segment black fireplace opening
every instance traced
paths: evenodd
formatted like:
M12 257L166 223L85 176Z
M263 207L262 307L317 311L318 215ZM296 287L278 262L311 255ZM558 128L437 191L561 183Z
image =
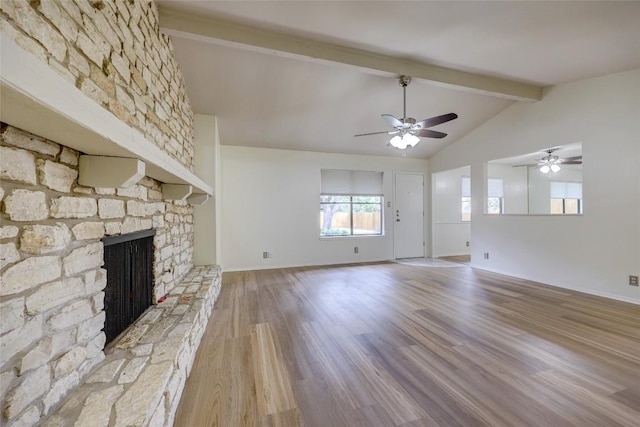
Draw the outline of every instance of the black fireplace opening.
M104 267L107 272L107 284L105 290L105 301L104 308L106 316L105 325L105 330L107 344L111 342L130 325L152 304L153 288L153 238L156 230L145 230L145 231L106 238L102 239L104 247Z

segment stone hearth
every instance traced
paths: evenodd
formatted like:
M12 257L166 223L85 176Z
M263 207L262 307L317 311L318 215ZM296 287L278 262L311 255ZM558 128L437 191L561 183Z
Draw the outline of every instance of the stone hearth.
M118 426L171 426L186 379L191 369L196 352L207 325L215 301L220 291L220 268L213 266L193 268L181 283L172 290L164 301L150 308L110 346L105 349L105 359L87 378L84 384L75 389L41 425L48 427L73 426L79 427Z

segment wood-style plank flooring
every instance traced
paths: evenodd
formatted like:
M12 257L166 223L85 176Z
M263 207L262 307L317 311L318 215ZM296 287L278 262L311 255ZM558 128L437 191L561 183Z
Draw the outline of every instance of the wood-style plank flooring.
M469 265L470 263L470 255L459 255L455 256L451 256L441 257L439 259L462 264Z
M460 266L451 268L431 268L389 263L317 267L224 273L221 292L193 366L174 424L181 426L332 426L640 426L640 307Z

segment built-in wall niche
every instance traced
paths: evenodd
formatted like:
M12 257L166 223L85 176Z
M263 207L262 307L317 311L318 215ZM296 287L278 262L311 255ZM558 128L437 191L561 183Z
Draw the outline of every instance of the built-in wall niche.
M553 215L579 215L583 213L583 185L582 142L544 148L534 152L517 156L492 160L487 163L487 179L485 187L485 214Z

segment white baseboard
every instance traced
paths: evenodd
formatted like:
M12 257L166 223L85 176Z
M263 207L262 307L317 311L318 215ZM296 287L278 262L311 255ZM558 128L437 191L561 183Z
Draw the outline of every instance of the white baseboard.
M542 282L538 279L521 275L517 275L511 272L506 272L495 269L491 269L477 265L470 264L470 266L475 269L487 271L508 276L530 281L545 285L569 290L602 297L619 301L640 305L640 298L636 299L605 292L592 290L590 289L555 283L548 283Z

